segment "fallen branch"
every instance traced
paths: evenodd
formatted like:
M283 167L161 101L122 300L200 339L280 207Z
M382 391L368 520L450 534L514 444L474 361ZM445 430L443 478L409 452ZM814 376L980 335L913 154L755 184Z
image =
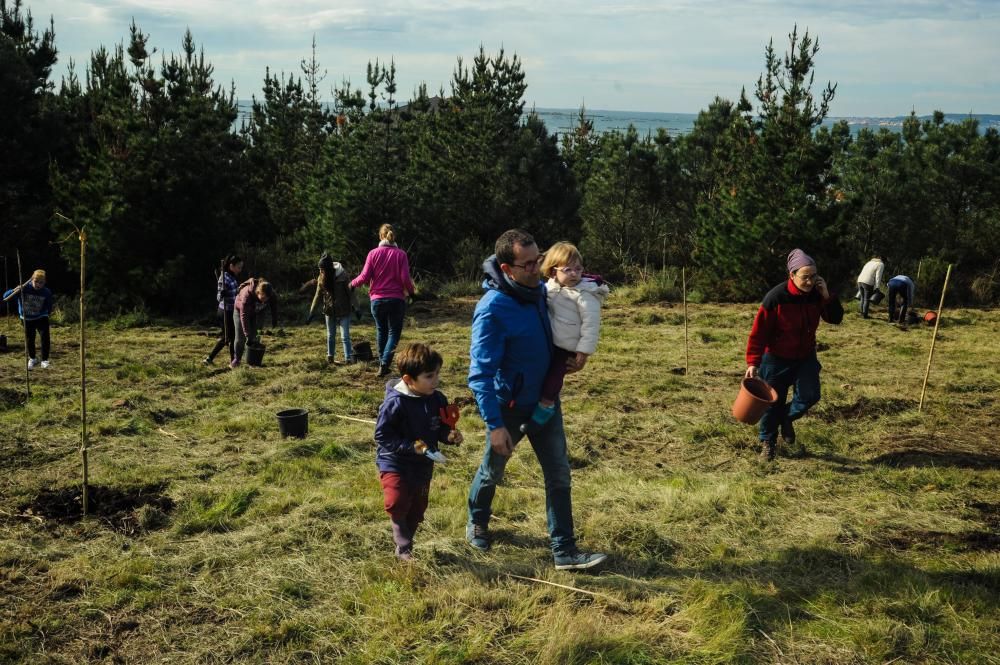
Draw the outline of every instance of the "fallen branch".
M504 573L509 577L548 585L596 597L605 598L617 603L618 599L610 595L582 589L571 586L552 582L536 578L528 577L510 573Z
M364 419L348 416L336 414L330 414L337 418L352 421L373 425L377 425L377 422L373 420Z

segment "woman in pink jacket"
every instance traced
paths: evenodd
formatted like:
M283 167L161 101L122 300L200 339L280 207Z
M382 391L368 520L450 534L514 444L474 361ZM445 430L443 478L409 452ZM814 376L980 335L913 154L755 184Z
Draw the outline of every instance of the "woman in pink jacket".
M380 241L379 246L369 252L362 271L350 284L351 289L363 285L369 285L369 296L371 303L371 311L376 327L376 340L380 363L379 377L389 375L394 352L400 338L404 321L406 297L413 294L415 290L410 274L407 254L396 245L394 228L388 224L383 224L379 231Z

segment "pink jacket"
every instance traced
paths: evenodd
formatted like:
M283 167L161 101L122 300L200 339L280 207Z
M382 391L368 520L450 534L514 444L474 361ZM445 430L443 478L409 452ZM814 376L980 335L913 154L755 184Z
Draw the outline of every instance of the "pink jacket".
M415 288L410 276L408 260L406 252L394 245L381 245L368 253L362 272L350 283L351 289L366 284L370 284L369 295L370 300L385 298L403 299L414 292Z

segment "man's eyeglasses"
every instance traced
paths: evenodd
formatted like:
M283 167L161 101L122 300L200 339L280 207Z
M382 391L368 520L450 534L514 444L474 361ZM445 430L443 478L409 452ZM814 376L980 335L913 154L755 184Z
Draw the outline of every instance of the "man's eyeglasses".
M581 274L584 270L582 266L562 266L555 269L561 273L568 274Z
M510 266L520 268L529 272L533 271L538 268L544 257L541 256L536 259L527 261L523 264L511 263Z

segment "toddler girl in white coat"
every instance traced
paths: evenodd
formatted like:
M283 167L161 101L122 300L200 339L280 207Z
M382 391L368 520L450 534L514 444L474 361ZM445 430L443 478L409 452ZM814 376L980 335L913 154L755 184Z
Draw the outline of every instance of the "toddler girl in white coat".
M529 433L544 426L552 416L567 372L567 362L573 361L577 369L581 369L597 347L600 326L601 308L610 288L599 279L584 275L582 256L573 243L559 242L548 249L541 267L542 276L547 277L547 302L552 333L555 347L547 373L543 381L540 400L529 420L520 427L522 432Z

